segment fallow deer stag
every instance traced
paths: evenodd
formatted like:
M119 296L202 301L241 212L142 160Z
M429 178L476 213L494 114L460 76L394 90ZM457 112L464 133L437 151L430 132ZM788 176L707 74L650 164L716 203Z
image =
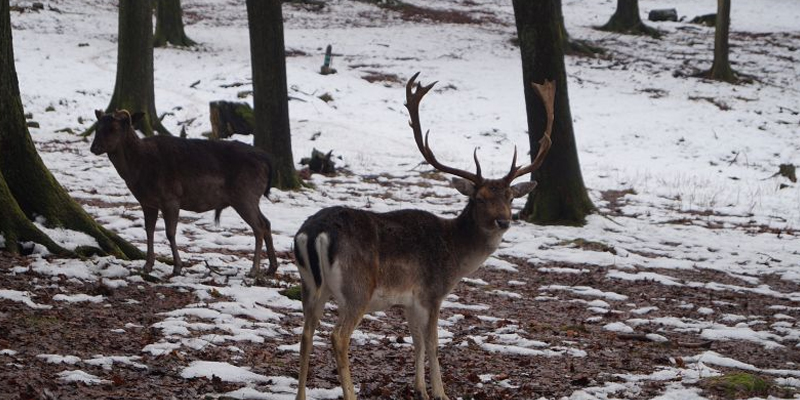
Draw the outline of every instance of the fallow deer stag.
M462 278L475 271L497 248L512 218L511 201L527 194L535 188L536 181L512 184L513 179L538 170L550 148L555 87L552 81L533 86L543 102L547 115L547 123L535 160L527 166L516 166L516 148L510 171L501 179L484 179L475 151L476 174L447 166L437 160L429 146L427 134L423 138L419 115L419 102L436 83L424 86L415 83L418 72L406 84L406 103L416 143L425 160L438 171L461 177L452 179L454 187L468 198L468 204L455 219L444 219L425 211L409 209L380 213L342 207L325 208L306 220L295 236L294 249L301 278L303 311L305 320L300 349L300 368L297 400L304 400L313 334L318 325L326 302L332 297L338 305L338 320L331 335L332 345L345 400L356 399L349 366L348 353L350 337L365 313L384 309L396 305L403 306L413 341L415 364L415 389L421 398L428 399L424 375L426 350L428 354L432 394L435 399L448 399L444 392L437 352L438 340L437 325L442 301Z

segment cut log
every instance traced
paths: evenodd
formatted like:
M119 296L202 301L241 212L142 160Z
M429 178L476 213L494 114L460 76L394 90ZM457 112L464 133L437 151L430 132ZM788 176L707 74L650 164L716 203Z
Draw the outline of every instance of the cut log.
M678 21L678 17L676 9L655 9L650 11L648 15L648 19L655 22L664 21L671 21L676 22Z
M691 20L690 23L703 25L711 27L714 27L716 23L716 13L712 14L701 15L696 17Z
M214 101L209 103L210 111L210 119L212 131L210 138L213 140L226 138L236 134L253 134L255 122L252 108L248 103L223 101Z

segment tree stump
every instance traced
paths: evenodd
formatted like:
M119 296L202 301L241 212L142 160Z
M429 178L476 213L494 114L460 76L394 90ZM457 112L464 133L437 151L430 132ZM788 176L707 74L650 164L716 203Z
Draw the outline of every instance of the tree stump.
M253 109L248 103L223 101L214 101L209 103L210 113L210 119L212 131L210 139L214 140L226 138L236 134L253 134L255 123Z

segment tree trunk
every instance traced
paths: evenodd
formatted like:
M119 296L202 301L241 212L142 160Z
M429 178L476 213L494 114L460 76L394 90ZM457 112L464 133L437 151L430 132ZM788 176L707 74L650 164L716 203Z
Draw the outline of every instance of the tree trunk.
M289 120L285 54L281 0L246 0L250 39L255 119L254 144L272 156L275 170L275 187L282 189L294 189L300 186L299 178L295 169L292 152Z
M644 34L655 37L660 36L660 33L655 29L644 24L641 19L639 13L638 0L617 0L617 7L614 13L608 22L598 29L615 32L637 34Z
M154 89L153 42L152 9L151 0L119 0L118 55L115 89L109 105L106 111L112 112L118 109L126 109L132 114L140 111L146 114L135 127L148 136L152 136L156 132L166 135L170 134L161 124L156 111Z
M731 0L717 0L718 8L716 16L714 58L711 70L708 75L709 78L726 82L733 83L737 81L736 75L732 69L729 60L729 35Z
M565 54L574 55L581 55L593 57L598 54L604 54L605 50L584 40L578 39L573 39L568 33L566 29L561 4L561 0L556 0L558 1L560 32L560 38Z
M552 137L553 145L541 168L530 177L539 182L536 190L531 193L521 215L530 222L550 224L567 224L574 225L584 223L585 217L593 208L582 179L572 124L569 101L559 18L560 0L531 1L527 0L513 0L515 16L523 69L523 79L531 152L531 157L535 156L539 141L546 128L546 116L540 101L529 82L542 82L547 79L556 81L555 111Z
M187 37L184 30L184 26L182 18L182 9L180 0L157 0L157 10L156 27L154 37L154 47L164 47L168 43L177 46L186 47L195 45L196 43Z
M53 252L60 253L65 252L49 239L29 221L39 216L46 218L46 224L84 232L95 238L103 251L123 258L143 258L143 254L130 244L99 226L67 193L56 181L39 158L26 126L14 62L8 0L0 0L0 116L0 201L0 229L7 247L13 251L15 241L34 241L44 245Z

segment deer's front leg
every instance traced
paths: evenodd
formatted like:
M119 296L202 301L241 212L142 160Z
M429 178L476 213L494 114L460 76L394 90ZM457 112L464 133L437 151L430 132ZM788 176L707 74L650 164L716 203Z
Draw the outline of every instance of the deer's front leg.
M415 390L417 398L425 400L429 399L427 392L425 381L425 362L426 344L425 340L429 314L427 310L417 303L406 308L406 316L411 334L413 343L415 364Z
M438 360L438 333L439 305L429 312L429 317L427 322L426 337L426 348L428 355L430 369L432 392L433 398L439 400L449 400L449 398L445 395L441 376L440 366Z
M158 209L153 207L143 207L143 210L146 234L147 242L147 250L146 261L143 268L143 273L148 274L151 272L155 262L154 245L154 232L158 215Z

